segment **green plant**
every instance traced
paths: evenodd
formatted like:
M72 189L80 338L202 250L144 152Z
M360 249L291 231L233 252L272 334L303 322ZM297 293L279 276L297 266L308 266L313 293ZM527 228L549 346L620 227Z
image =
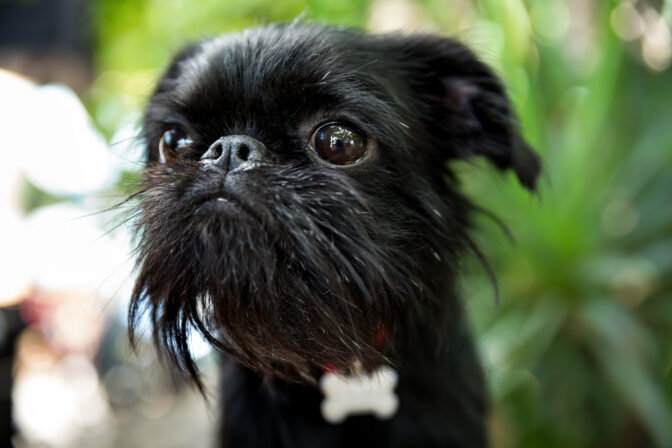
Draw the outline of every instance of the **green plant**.
M494 306L488 280L475 269L466 282L467 306L477 327L495 398L495 446L591 447L596 446L669 446L672 442L672 280L672 128L669 124L672 112L670 72L655 72L640 64L632 44L625 43L612 31L612 12L619 2L593 2L570 11L566 2L554 1L480 0L476 16L490 27L500 44L483 54L496 63L514 98L524 134L543 156L545 175L537 198L530 199L512 179L493 178L491 171L466 165L461 176L475 200L510 226L517 244L506 244L496 226L483 219L479 238L499 280L501 302Z

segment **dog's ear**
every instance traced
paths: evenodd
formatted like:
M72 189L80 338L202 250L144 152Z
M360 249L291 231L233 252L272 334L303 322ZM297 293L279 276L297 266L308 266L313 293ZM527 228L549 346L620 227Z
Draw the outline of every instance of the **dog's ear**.
M422 117L436 145L444 150L446 158L466 158L476 155L484 156L499 169L513 169L523 186L530 190L534 190L540 169L540 160L519 135L517 122L504 88L499 79L490 68L478 60L474 54L463 45L455 40L430 35L390 36L397 59L401 64L418 99Z

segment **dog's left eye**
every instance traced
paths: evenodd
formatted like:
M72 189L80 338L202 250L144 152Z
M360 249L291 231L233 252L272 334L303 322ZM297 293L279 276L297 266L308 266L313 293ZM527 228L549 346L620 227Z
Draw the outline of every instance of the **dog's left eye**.
M366 140L360 133L353 129L338 123L329 123L320 127L313 135L311 141L313 147L320 158L334 165L349 165L357 162L366 154Z
M191 142L191 141L185 132L179 129L173 128L164 132L159 143L159 151L163 160L170 161L175 159L179 150L184 147L188 146Z

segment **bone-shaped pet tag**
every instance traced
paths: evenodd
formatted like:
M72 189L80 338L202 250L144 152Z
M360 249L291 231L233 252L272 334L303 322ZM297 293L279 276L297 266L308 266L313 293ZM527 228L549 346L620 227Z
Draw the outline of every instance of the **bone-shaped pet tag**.
M355 373L351 376L346 376L331 372L325 373L320 380L320 387L325 397L321 404L321 412L324 419L329 422L335 424L343 422L350 415L372 414L381 419L387 419L392 418L398 409L399 401L394 391L398 380L398 373L389 366L382 366L369 375L363 372Z

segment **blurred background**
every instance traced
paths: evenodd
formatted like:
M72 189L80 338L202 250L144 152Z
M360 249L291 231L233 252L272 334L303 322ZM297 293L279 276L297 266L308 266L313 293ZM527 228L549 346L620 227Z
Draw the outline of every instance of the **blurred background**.
M137 137L140 112L155 80L173 52L189 40L304 15L306 20L360 27L373 31L432 31L464 40L503 77L518 113L525 138L543 155L545 171L538 197L529 197L510 175L501 175L481 162L456 166L469 197L510 226L515 243L490 219L481 216L476 237L499 279L499 303L484 271L474 261L463 277L464 299L477 336L492 398L490 424L492 447L672 447L672 33L672 0L230 0L0 0L0 224L0 445L12 437L16 447L162 447L211 446L217 414L216 397L209 403L159 365L148 341L143 339L136 355L127 346L125 314L133 272L130 231L122 210L105 211L129 193L142 165L142 143ZM197 337L193 349L214 397L217 380L216 358Z

